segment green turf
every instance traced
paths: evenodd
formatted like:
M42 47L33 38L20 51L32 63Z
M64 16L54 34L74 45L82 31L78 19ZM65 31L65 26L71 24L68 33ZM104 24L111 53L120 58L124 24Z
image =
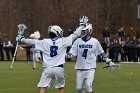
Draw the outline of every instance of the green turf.
M97 66L96 72L94 85L93 87L94 89L94 93L140 93L140 73L139 75L140 64L121 64L121 69L112 71L111 69L102 69L104 63L98 63ZM12 63L6 61L2 62L0 60L0 93L38 93L37 83L39 82L40 77L42 70L42 66L41 64L37 64L37 70L32 70L32 66L31 63L25 62L15 62L14 66L12 70L9 70L10 64ZM76 93L75 90L75 77L74 62L68 62L65 64L66 82L65 89L65 93ZM57 93L57 90L53 88L53 83L51 87L47 91L47 93Z

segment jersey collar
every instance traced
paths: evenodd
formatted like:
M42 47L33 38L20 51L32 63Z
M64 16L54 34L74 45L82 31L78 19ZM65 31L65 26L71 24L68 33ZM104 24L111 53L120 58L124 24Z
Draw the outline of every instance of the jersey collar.
M58 39L58 37L54 38L51 38L52 41L54 41Z
M80 38L85 42L89 41L91 38L91 36L87 36L87 37Z

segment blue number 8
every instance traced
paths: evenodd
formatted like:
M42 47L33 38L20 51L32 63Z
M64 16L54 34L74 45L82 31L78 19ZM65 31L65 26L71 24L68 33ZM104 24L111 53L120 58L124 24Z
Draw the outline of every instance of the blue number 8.
M86 59L87 55L88 49L84 49L82 56L83 57Z
M57 55L57 53L58 47L56 46L51 46L50 49L50 57L53 57Z

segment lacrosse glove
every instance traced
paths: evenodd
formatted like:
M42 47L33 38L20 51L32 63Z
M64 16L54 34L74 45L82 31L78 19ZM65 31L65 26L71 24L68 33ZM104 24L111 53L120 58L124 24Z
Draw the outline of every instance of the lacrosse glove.
M25 38L23 34L17 34L16 39L17 42L21 42L23 38Z
M80 21L79 25L87 25L88 20L89 20L87 16L84 16L78 20Z
M106 65L107 63L110 67L114 65L115 65L112 61L111 59L107 58L106 61Z

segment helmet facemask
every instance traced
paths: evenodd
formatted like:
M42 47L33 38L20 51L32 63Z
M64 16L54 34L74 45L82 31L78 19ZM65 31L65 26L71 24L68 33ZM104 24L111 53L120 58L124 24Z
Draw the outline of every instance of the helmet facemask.
M91 24L87 24L86 27L83 28L81 34L82 39L84 37L90 36L92 34L93 28L92 30L92 25Z

